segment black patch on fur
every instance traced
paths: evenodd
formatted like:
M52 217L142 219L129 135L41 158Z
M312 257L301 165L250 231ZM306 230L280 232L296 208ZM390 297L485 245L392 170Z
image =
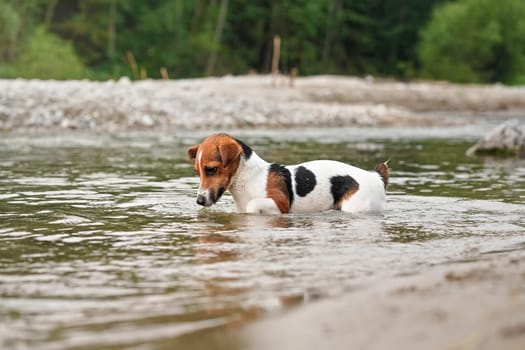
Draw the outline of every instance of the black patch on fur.
M316 185L316 178L314 173L303 166L301 166L296 169L295 174L295 189L298 196L304 197L314 189Z
M270 172L274 172L278 174L280 176L284 178L290 204L290 208L291 208L294 198L294 196L292 186L291 174L289 170L284 166L276 163L272 163L269 170Z
M359 184L349 175L343 176L335 176L330 179L331 185L331 192L334 199L334 206L352 189L356 190L359 188Z
M218 192L217 194L216 201L217 201L221 198L225 191L225 188L224 187L220 187Z
M247 161L250 157L252 153L252 149L243 142L239 140L234 138L235 141L240 145L243 150L245 157L245 158Z

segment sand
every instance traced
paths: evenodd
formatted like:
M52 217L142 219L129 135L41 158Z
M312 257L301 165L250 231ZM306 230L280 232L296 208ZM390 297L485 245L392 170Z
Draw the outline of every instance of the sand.
M516 251L486 257L483 261L467 262L450 266L437 266L419 275L393 278L385 281L377 281L371 285L340 298L327 300L302 307L280 316L264 319L242 329L234 336L240 338L241 348L252 349L456 349L525 349L525 251Z
M321 349L341 350L346 349L381 350L385 349L424 350L488 350L497 349L520 350L525 349L525 251L522 249L484 255L480 260L435 266L416 275L395 277L372 281L343 296L310 303L236 327L222 328L201 334L197 333L180 338L169 344L181 348L204 349L245 349L249 350L288 349L314 350Z

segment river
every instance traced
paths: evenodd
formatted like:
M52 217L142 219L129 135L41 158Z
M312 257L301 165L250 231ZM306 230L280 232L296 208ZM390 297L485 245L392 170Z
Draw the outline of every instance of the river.
M113 133L15 133L2 135L0 145L0 347L22 349L172 348L184 337L206 337L206 330L237 326L302 304L350 293L375 278L420 273L437 264L457 264L495 252L524 248L525 210L525 160L508 159L501 160L467 157L464 151L491 126L482 124L468 127L430 128L240 130L231 132L267 160L286 164L315 159L333 159L372 169L376 163L390 158L391 176L385 215L351 215L336 211L311 215L254 216L234 213L232 198L227 194L216 206L205 210L194 203L199 180L186 159L186 148L202 140L207 133L178 131Z

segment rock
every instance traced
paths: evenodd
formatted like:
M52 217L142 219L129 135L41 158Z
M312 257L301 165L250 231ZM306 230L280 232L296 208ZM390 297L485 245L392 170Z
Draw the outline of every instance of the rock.
M478 155L482 154L491 155L516 155L520 157L525 157L525 121L516 119L512 119L505 122L489 132L477 143L467 150L467 155Z

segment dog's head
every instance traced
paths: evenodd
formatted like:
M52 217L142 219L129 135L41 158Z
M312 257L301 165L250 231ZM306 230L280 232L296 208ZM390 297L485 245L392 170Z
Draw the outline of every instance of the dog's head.
M205 206L210 206L216 203L229 186L232 178L238 168L240 159L243 149L239 142L230 136L225 134L218 134L207 137L202 143L188 148L187 153L189 161L191 162L200 178L200 185L197 197L197 204Z

